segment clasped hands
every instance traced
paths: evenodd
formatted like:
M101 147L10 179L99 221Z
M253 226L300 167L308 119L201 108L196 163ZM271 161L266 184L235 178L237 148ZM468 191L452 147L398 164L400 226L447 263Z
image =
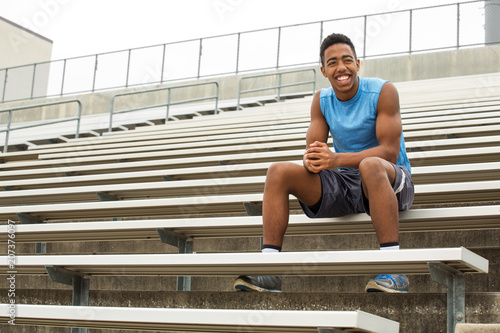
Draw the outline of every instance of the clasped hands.
M303 158L304 167L309 171L313 173L317 173L322 170L333 169L335 166L336 154L330 150L327 144L323 142L316 141L312 143L306 151Z

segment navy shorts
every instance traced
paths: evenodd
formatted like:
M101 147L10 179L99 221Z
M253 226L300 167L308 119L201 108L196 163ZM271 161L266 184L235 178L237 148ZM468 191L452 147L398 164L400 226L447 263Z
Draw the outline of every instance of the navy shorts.
M356 213L365 213L370 214L368 200L363 193L359 170L355 169L344 169L340 170L323 170L319 172L322 186L322 198L314 207L310 207L299 201L304 213L311 218L338 217ZM414 186L409 172L406 167L392 164L396 171L396 177L393 186L398 202L398 207L400 211L407 210L411 207L414 197Z

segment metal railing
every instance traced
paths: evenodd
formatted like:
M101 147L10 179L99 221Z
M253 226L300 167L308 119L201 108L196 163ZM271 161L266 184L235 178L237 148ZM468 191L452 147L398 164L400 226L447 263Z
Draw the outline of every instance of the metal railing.
M6 129L0 129L0 134L5 132L4 153L8 152L8 144L10 132L17 130L36 127L58 123L73 121L77 121L75 136L77 139L79 136L80 125L82 113L82 105L79 99L73 99L71 100L61 101L55 102L38 104L26 106L12 108L8 109L0 110L0 114L3 113L8 113L7 125ZM78 109L77 116L69 118L60 119L38 122L40 123L35 123L22 125L15 127L11 127L12 117L12 112L28 109L64 104L68 104L69 103L77 103Z
M488 1L480 0L415 9L398 10L399 2L388 2L386 12L265 29L157 45L9 68L0 69L0 102L41 97L47 97L90 92L134 86L233 74L319 64L319 45L324 37L332 32L344 33L353 41L360 59L381 56L408 54L428 51L487 45L493 43L485 37L485 8Z
M316 86L316 69L309 69L295 70L275 73L255 75L242 77L239 81L239 85L237 103L237 110L240 110L241 95L243 94L263 91L272 90L277 90L277 101L281 101L281 94L282 88L284 88L309 84L312 84L312 94L314 94ZM253 89L242 90L242 81L249 79L253 79L266 77L270 77L273 76L278 76L278 84L273 86ZM283 75L299 73L304 73L306 72L313 72L313 76L312 80L293 82L295 83L282 84L282 77Z
M165 124L170 117L170 106L215 99L214 114L218 114L219 88L219 84L214 81L209 81L211 82L198 83L168 87L136 91L131 92L118 93L112 96L110 111L109 126L108 131L112 133L113 123L113 118L114 114L120 114L149 109L162 107L166 107ZM167 90L167 99L166 103L157 104L134 108L116 111L114 110L115 104L115 99L118 97L162 91ZM205 97L193 98L172 102L171 99L171 91L175 89L195 87L205 85L215 85L215 95L207 96Z

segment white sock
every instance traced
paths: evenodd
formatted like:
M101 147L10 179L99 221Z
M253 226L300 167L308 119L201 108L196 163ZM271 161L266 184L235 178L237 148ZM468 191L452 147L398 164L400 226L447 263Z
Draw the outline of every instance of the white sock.
M270 248L263 248L262 251L262 253L279 253L279 250L278 249Z
M399 245L396 245L392 246L380 247L380 250L398 250L400 249Z

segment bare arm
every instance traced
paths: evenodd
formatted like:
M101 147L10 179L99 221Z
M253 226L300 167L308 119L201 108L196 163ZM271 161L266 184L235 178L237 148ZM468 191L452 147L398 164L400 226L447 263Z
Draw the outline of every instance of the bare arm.
M329 127L321 111L320 102L320 91L315 93L311 106L311 120L306 136L306 149L309 149L312 144L316 142L321 142L326 144L328 136ZM309 168L310 163L306 163L306 155L304 155L303 163L306 169L312 172Z
M402 129L401 118L399 110L399 100L398 93L395 87L392 83L388 82L383 87L381 91L377 107L376 134L379 146L355 153L335 153L330 150L327 145L318 140L318 142L308 143L308 148L305 155L304 162L309 165L308 169L312 172L318 172L325 169L330 169L338 167L358 168L360 163L364 158L373 156L382 158L396 164L399 155L400 139Z

